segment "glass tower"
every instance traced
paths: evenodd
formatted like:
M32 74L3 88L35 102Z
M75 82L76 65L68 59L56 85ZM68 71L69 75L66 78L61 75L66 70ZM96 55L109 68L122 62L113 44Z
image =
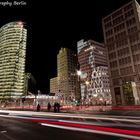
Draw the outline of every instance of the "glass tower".
M24 94L24 86L25 68L25 62L26 46L27 30L25 29L25 25L23 22L19 21L17 22L11 22L5 25L0 28L0 98L16 98L23 94Z

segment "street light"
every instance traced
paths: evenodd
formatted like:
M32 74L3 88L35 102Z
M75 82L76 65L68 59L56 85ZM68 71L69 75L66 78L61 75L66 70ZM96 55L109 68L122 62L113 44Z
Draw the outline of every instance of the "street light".
M87 81L85 82L87 86L89 85L89 81Z
M77 88L75 89L76 91L75 90L76 95L75 93L75 99L79 101L80 101L81 97L81 76L82 72L79 70L75 71L77 72L76 80L77 78L76 82L77 80L76 84Z
M90 99L88 91L88 87L90 83L89 81L85 81L86 87L86 96L88 100L88 105L90 103Z
M80 77L82 73L79 69L77 72L78 77L78 81L80 81Z
M79 76L80 76L82 72L79 70L77 72L78 77Z

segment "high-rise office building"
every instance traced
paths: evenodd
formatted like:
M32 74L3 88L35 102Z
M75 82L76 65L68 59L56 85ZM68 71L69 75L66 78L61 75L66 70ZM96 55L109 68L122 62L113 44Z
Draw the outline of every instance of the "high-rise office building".
M11 22L5 25L0 28L0 97L3 98L15 98L20 96L20 95L24 94L24 84L25 66L25 60L26 46L26 42L27 32L25 28L25 24L24 23L19 21L20 22Z
M108 58L111 81L111 91L113 99L113 104L122 105L140 104L140 51L140 7L136 0L131 0L131 1L120 8L116 10L102 19L103 30L104 36L105 46L107 47L108 53Z
M79 85L77 72L78 68L78 61L76 53L75 53L71 50L67 48L61 48L61 50L60 50L58 55L57 56L57 71L58 75L57 75L58 80L58 84L59 92L62 93L63 97L65 101L72 101L76 99L76 100L80 99L80 88L79 90L80 86Z
M81 96L83 101L88 103L97 104L99 103L99 101L111 103L109 98L111 98L110 95L110 88L108 71L107 62L107 52L105 46L104 48L104 44L91 40L84 41L83 39L77 42L78 57L78 59L80 66L81 76Z

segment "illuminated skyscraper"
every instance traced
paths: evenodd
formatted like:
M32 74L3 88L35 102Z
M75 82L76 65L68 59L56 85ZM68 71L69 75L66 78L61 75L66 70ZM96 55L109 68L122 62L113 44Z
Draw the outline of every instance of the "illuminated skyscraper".
M110 104L111 103L110 88L109 77L108 73L107 60L107 52L105 46L104 48L104 44L97 42L93 40L89 40L85 41L83 39L77 42L78 57L78 60L80 65L81 75L81 96L83 104L84 102L92 104L99 104L101 99L101 102Z
M61 92L65 101L71 101L75 99L79 100L80 98L80 92L77 72L78 68L77 69L78 65L78 62L76 52L75 54L72 50L65 48L61 48L61 50L60 50L58 55L57 56L57 66L58 80L58 84L59 92Z
M26 44L27 32L27 31L25 28L25 24L22 22L11 22L5 25L0 28L0 97L2 98L6 98L17 97L23 94L24 92L25 65Z

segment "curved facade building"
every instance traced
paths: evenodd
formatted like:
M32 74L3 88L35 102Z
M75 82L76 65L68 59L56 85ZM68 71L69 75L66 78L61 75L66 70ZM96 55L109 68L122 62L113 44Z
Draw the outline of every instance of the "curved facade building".
M11 22L5 25L0 28L0 98L10 98L17 97L23 94L24 92L24 86L25 68L26 45L27 31L25 28L25 24L22 22Z

